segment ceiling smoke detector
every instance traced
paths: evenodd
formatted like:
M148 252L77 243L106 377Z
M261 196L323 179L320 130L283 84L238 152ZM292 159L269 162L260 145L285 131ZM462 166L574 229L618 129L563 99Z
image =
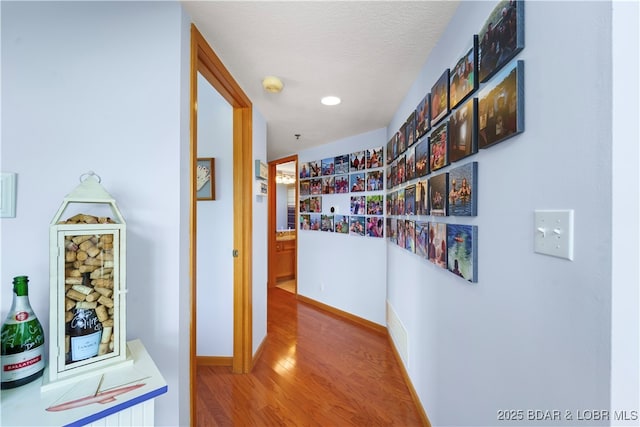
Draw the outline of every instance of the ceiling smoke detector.
M263 79L262 84L264 90L270 93L277 93L281 92L283 88L283 84L281 80L277 77L273 76L268 76Z

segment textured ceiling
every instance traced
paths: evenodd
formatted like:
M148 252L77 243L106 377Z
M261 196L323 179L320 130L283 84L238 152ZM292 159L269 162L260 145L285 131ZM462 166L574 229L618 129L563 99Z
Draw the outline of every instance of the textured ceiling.
M459 1L286 1L282 2L266 1L249 2L239 1L182 1L184 7L201 33L266 120L268 160L273 160L349 136L387 126L457 7ZM261 86L262 79L269 75L279 76L285 85L280 94L266 93ZM342 98L341 105L330 107L320 104L320 97L333 94ZM301 134L298 141L294 134Z

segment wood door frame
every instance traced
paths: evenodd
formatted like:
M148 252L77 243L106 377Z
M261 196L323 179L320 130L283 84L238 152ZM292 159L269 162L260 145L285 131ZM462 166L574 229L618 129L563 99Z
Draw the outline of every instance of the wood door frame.
M248 373L252 366L252 236L252 201L253 197L252 134L252 103L214 52L193 23L191 29L190 98L190 294L190 356L189 360L190 388L190 422L194 426L196 407L196 335L197 329L196 306L196 267L197 209L196 202L197 130L197 75L199 71L205 78L233 108L233 244L235 255L228 254L233 257L233 349L232 372L237 373Z
M275 287L276 279L276 267L275 263L276 245L276 236L275 232L276 228L276 185L275 178L277 165L294 161L296 162L296 183L295 190L296 218L299 214L298 209L298 187L297 183L299 179L297 170L298 166L298 157L297 154L269 162L268 195L268 287ZM296 239L296 268L295 280L296 284L295 289L297 295L297 280L298 276L297 269L298 228L298 220L295 221Z

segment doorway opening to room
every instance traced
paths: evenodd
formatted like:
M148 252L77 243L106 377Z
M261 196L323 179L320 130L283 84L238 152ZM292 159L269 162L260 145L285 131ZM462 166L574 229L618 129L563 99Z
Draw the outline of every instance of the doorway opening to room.
M269 235L268 260L268 288L277 287L297 295L297 243L298 193L297 154L273 161L269 163L269 184L268 231Z

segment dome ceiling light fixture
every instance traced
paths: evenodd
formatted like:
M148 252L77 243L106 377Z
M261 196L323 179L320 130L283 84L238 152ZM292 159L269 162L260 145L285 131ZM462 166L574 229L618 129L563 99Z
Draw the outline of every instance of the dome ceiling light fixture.
M274 76L266 76L262 81L262 85L265 91L272 93L278 93L282 91L283 87L283 82L278 77Z
M326 96L321 99L321 104L329 106L333 106L337 105L341 103L341 99L339 97L335 96Z

